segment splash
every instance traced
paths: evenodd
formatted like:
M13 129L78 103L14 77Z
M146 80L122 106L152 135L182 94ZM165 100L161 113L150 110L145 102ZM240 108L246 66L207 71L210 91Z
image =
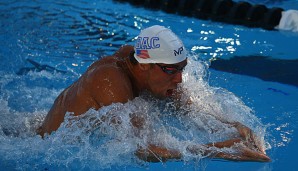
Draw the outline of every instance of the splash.
M3 168L28 169L42 169L57 170L66 169L70 170L79 168L83 170L113 169L146 167L150 164L136 157L135 152L141 147L146 148L148 143L157 144L164 147L179 150L182 154L185 163L206 158L209 154L198 153L194 154L188 150L189 146L225 140L236 136L236 130L219 121L218 118L224 118L230 121L240 121L254 130L264 143L265 130L258 118L254 115L252 110L233 94L221 88L208 86L208 66L204 62L190 60L183 76L184 82L180 88L187 90L182 97L182 105L178 108L172 100L157 100L145 94L124 104L116 103L102 108L98 111L91 109L81 116L73 116L72 113L67 113L64 121L58 130L42 139L35 131L41 123L47 113L45 109L41 108L33 112L19 111L14 110L9 104L9 98L0 99L1 105L0 138L1 145L0 149L1 163L6 163ZM30 94L38 100L43 99L36 94L38 88L25 87L27 91L23 92L23 95ZM139 130L131 121L134 116L138 116L142 122ZM57 95L62 90L55 90L43 88L45 94L53 93ZM34 76L31 80L38 80L44 77L51 78L42 74ZM16 80L8 80L2 87L7 85ZM185 105L190 97L192 104ZM43 104L50 103L48 99ZM232 149L225 149L232 152Z

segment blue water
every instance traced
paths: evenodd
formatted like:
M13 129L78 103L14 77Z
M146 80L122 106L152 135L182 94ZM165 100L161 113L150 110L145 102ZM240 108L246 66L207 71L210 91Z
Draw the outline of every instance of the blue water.
M6 0L0 2L0 118L0 170L160 170L241 170L245 171L256 170L295 170L297 160L296 155L298 151L295 146L298 142L297 133L298 93L295 81L297 68L290 65L298 61L297 54L298 33L283 31L269 31L258 28L251 28L179 16L158 11L151 11L124 3L117 3L110 0L71 1L67 0L57 2L48 0L26 1ZM98 111L90 110L71 124L66 121L56 133L44 139L35 134L35 130L41 123L59 93L77 79L93 61L112 54L123 44L132 44L140 30L156 23L169 27L181 38L189 52L189 64L183 76L183 86L193 92L189 94L197 104L191 107L190 119L180 118L172 119L171 110L164 101L147 100L141 97L126 104L114 104ZM231 120L238 120L249 126L262 138L264 147L272 160L268 163L238 162L204 159L200 156L194 156L184 151L187 145L193 143L204 143L222 139L221 135L230 136L234 130L227 130L209 135L208 131L212 126L225 127L210 119L209 125L201 124L207 113L218 114ZM139 160L133 155L137 144L143 144L145 140L134 137L128 122L128 115L135 111L144 113L156 129L156 140L167 146L182 150L184 155L184 160L179 162L148 163ZM253 56L269 58L247 68L242 67L240 72L227 72L229 68L216 69L210 60L220 59L227 60L230 65L235 56L240 57L239 64L248 59L251 63ZM110 113L118 113L112 115L122 119L122 124L117 126L104 125L100 127L93 127L89 121ZM249 1L253 3L263 3L270 7L277 6L286 9L298 9L298 1ZM274 73L269 66L271 60L288 64Z

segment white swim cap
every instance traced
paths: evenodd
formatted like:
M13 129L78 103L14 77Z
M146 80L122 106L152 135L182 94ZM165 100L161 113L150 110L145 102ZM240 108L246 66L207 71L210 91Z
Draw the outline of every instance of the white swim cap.
M171 30L159 25L155 25L141 31L140 35L138 37L134 48L135 52L134 56L139 63L156 63L173 64L178 63L186 59L186 51L184 46L182 42Z

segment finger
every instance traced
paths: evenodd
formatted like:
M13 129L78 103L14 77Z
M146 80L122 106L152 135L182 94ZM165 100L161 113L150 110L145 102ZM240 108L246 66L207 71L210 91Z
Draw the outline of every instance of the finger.
M259 140L257 136L255 135L251 129L241 124L238 124L237 127L238 131L240 135L240 137L242 137L244 144L248 147L252 149L254 149L260 152L265 153L264 149L263 149L262 145Z
M256 135L255 135L251 130L249 135L248 135L249 137L247 142L249 143L246 144L249 148L257 150L259 152L265 153L265 151L261 143Z
M266 162L270 161L270 158L266 155L262 153L257 152L247 148L243 148L245 149L242 149L242 154L243 158L247 158L251 160L257 161Z

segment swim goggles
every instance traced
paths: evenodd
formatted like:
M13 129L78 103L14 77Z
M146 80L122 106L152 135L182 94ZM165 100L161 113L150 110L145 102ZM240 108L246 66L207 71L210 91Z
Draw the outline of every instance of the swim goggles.
M185 66L181 67L163 66L159 64L156 63L156 65L160 67L162 70L164 72L168 74L176 74L178 72L183 72L183 71L185 68Z

